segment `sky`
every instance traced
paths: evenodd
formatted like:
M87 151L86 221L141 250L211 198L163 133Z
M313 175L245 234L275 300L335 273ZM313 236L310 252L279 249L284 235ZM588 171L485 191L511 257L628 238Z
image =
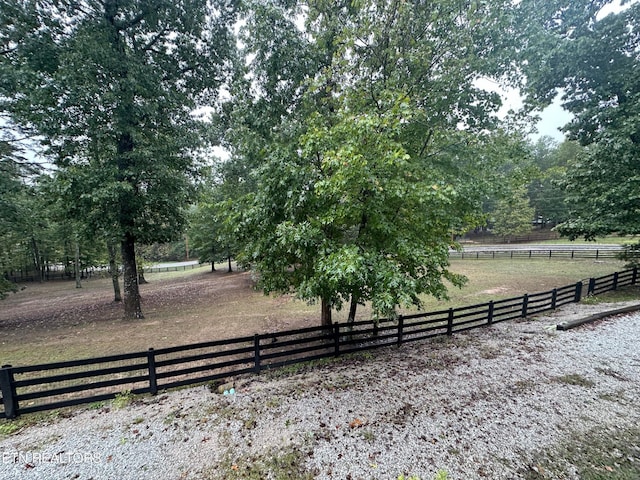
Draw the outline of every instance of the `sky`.
M529 135L530 138L535 141L543 136L549 136L560 142L564 141L565 135L558 129L566 124L572 119L572 115L561 107L560 102L559 95L552 104L540 113L540 119L536 125L537 133Z
M541 112L539 112L539 120L535 126L537 132L529 134L529 138L534 142L543 136L548 136L561 143L566 138L559 128L571 121L572 115L561 107L560 93L558 95L552 104ZM503 97L503 105L498 114L502 119L506 116L509 110L517 111L522 105L522 99L517 89L505 89L496 83L485 79L477 80L477 85L490 91L496 91ZM615 13L625 9L630 5L636 3L640 0L615 0L602 9L597 18L602 18L610 13ZM228 153L217 149L216 154L224 157L228 156ZM35 156L37 161L37 153L33 152L29 157Z
M529 138L534 141L538 140L541 136L548 136L554 138L557 142L562 142L565 138L564 134L558 129L567 123L572 119L572 115L561 107L560 93L551 105L539 113L540 119L536 124L537 133L530 134ZM505 91L503 95L503 100L505 104L501 110L503 114L511 108L516 109L522 106L522 101L517 90ZM611 13L616 13L622 11L630 5L636 3L640 0L636 0L626 1L624 6L621 0L615 0L600 11L598 19L603 18Z

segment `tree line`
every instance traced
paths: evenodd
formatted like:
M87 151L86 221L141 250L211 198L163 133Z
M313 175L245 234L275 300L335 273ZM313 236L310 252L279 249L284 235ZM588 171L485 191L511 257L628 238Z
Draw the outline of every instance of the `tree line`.
M393 316L398 306L420 306L422 294L445 298L447 285L461 286L465 279L449 271L448 252L458 235L491 222L496 232L516 233L537 221L556 224L569 237L637 233L640 228L639 166L638 3L605 17L601 12L608 1L536 1L418 0L265 1L143 0L1 0L0 5L0 168L1 271L11 270L20 256L41 272L44 262L87 264L99 258L122 263L124 316L142 318L137 259L142 246L186 237L202 261L229 258L254 271L264 292L294 293L302 300L320 303L322 324L330 324L332 310L347 308L353 321L359 304L370 303L376 316ZM558 93L574 118L564 129L569 140L558 145L545 138L533 145L525 139L532 115L552 102ZM520 89L526 101L524 110L499 118L500 96L481 87L482 78ZM36 142L51 168L44 170L30 159L20 140ZM214 145L226 152L216 157Z

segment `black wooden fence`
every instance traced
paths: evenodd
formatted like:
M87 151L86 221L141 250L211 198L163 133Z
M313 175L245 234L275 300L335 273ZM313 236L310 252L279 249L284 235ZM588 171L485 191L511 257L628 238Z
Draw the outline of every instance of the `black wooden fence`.
M160 349L88 359L18 367L7 365L0 368L0 386L3 409L0 413L0 418L13 418L19 414L41 411L114 398L119 392L128 391L134 394L155 393L161 390L213 381L241 374L254 373L303 362L426 339L435 336L446 335L551 310L566 304L580 301L583 295L598 294L638 283L638 269L632 269L578 283L549 291L459 308L401 316L396 320L361 321L350 324L335 324L329 327L313 327Z
M461 259L529 258L570 259L606 259L619 258L623 248L617 247L581 248L564 248L558 247L544 248L540 247L534 248L526 248L516 247L504 248L496 247L494 248L473 249L450 252L450 258Z
M5 272L3 277L13 283L35 282L41 279L46 281L57 280L75 280L75 272L72 270L66 270L59 268L44 269L41 276L36 271L30 270L23 270L11 272ZM162 273L178 271L184 271L199 268L206 263L191 263L189 264L176 265L161 267L143 267L143 273ZM82 269L82 279L97 277L105 277L110 275L108 267L104 265L102 266L93 266Z

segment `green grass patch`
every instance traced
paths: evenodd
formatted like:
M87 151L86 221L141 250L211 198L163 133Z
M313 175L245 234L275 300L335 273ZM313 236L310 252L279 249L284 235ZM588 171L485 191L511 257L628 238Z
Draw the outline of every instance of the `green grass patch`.
M575 386L579 386L583 387L588 388L595 386L594 382L583 376L578 374L570 374L566 375L560 376L553 378L553 382Z
M122 409L130 405L134 399L134 396L130 390L126 390L116 395L112 402L113 409Z
M606 427L599 427L584 433L574 433L565 441L557 446L537 454L529 464L530 468L523 475L524 480L538 480L562 478L574 478L568 474L569 468L576 470L581 480L636 480L640 478L640 427L635 426L626 428Z
M577 239L572 241L566 238L538 241L530 242L533 244L549 244L556 245L554 244L571 245L591 245L595 246L600 245L610 245L612 244L619 245L636 242L640 240L640 236L635 235L633 236L610 236L600 237L592 241L587 241L583 239Z
M288 450L275 449L253 456L234 458L228 455L222 463L203 477L210 480L222 478L226 479L261 480L268 478L274 478L280 480L312 480L315 476L310 472L305 471L304 464L307 454L297 447L291 447Z
M193 268L189 266L184 270L181 269L176 271L171 270L144 274L146 280L150 282L158 281L162 280L163 281L182 278L197 274L210 272L211 268L210 264L204 264L200 266Z
M640 286L634 284L633 286L623 287L614 291L608 292L595 296L591 295L582 299L582 302L586 304L613 303L640 300Z
M64 411L56 410L45 412L40 412L22 415L15 419L10 419L0 420L0 438L3 437L12 435L20 431L25 428L35 425L46 423L56 423L59 419L69 415L70 409L65 409Z

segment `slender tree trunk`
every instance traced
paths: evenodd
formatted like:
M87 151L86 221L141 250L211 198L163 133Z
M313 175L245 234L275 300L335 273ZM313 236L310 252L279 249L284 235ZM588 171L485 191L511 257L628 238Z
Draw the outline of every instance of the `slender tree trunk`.
M43 280L43 271L42 273L40 254L38 246L36 239L32 236L31 240L32 244L33 254L33 265L37 276L37 280L41 283Z
M76 237L75 246L75 257L74 262L75 274L75 278L76 288L82 288L81 282L80 259L80 248L78 239Z
M108 240L107 245L109 257L109 268L113 286L114 292L114 302L121 302L122 300L119 283L119 279L118 270L116 259L116 248L115 244Z
M321 298L321 326L332 326L332 307L330 303L327 299Z
M233 271L232 268L231 256L229 254L228 259L228 273L231 273Z
M355 293L351 295L350 307L348 317L348 323L351 324L355 322L356 313L358 305L358 300L359 298Z
M211 252L212 254L211 258L212 258L211 264L212 270L212 272L214 272L216 271L215 264L215 248L212 248Z
M138 268L137 273L138 271L138 283L139 285L148 283L145 278L144 275L144 268L141 264Z
M136 254L137 276L138 274L138 285L146 284L148 283L145 278L144 275L144 259L138 254ZM138 250L137 248L136 251Z
M140 319L144 318L141 309L135 253L135 242L133 237L130 233L126 233L121 243L121 248L123 267L124 303L124 315L125 319Z
M185 240L185 244L186 258L187 262L190 258L189 257L189 241L188 236L186 233L184 239Z

